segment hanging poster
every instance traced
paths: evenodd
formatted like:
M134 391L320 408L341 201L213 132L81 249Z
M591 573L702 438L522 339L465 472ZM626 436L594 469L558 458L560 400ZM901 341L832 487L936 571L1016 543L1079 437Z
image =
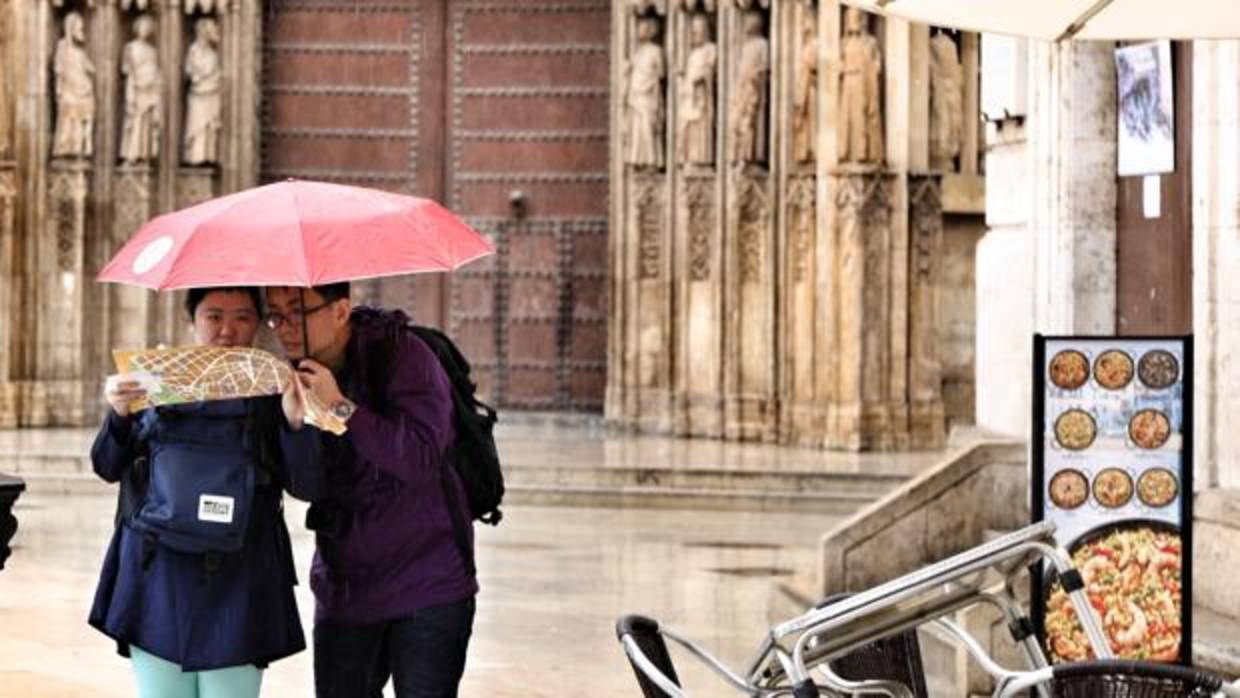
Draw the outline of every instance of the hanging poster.
M1191 648L1191 600L1192 500L1192 342L1191 337L1147 338L1115 337L1034 337L1034 403L1032 449L1031 507L1034 520L1055 522L1057 542L1068 551L1084 581L1086 592L1101 618L1113 652L1120 658L1188 663ZM1080 661L1092 656L1083 631L1055 573L1045 570L1033 579L1034 623L1051 662Z
M1166 173L1174 171L1174 97L1170 41L1156 41L1118 48L1115 52L1117 76L1118 100L1117 110L1118 172L1120 176Z

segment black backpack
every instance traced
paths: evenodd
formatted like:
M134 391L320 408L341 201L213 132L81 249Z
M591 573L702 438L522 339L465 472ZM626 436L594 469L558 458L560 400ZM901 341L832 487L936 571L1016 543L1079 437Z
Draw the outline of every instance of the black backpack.
M448 377L452 387L456 438L444 454L445 464L455 469L463 485L473 519L495 526L502 520L503 515L499 508L505 491L503 476L493 433L497 417L495 409L477 399L476 385L470 377L471 369L470 365L453 341L436 328L409 324L411 331L428 346L436 356ZM456 505L454 491L444 479L444 490L454 515L460 509Z

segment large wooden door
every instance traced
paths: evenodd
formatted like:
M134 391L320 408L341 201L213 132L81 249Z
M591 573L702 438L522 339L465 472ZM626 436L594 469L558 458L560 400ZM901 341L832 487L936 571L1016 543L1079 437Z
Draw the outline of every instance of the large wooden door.
M264 40L262 180L302 177L359 184L432 197L444 202L496 243L498 255L453 274L359 283L360 300L404 308L420 322L443 326L460 342L474 364L481 389L503 406L546 409L601 410L605 375L609 4L606 0L499 2L491 0L274 0L268 4Z
M1159 177L1159 215L1147 217L1143 197L1144 177L1120 177L1117 183L1117 333L1124 335L1150 335L1187 334L1192 332L1192 206L1191 173L1192 113L1192 48L1190 43L1175 42L1172 51L1174 97L1175 171Z

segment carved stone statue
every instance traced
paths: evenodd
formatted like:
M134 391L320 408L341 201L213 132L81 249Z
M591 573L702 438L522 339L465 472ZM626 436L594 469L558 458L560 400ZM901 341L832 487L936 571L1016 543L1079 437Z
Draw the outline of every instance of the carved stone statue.
M708 15L694 13L689 24L689 33L692 49L688 56L680 87L680 158L682 163L714 164L716 95L717 46L711 39Z
M953 168L955 158L960 154L963 122L963 72L956 44L945 32L940 32L930 39L930 131L929 138L930 164L933 169L948 170Z
M656 41L659 31L659 21L652 17L642 17L637 20L636 27L638 43L627 69L628 73L625 85L624 103L626 111L625 123L627 139L624 161L639 167L660 168L664 166L664 115L665 111L663 86L666 70L663 47Z
M769 42L763 33L764 27L761 12L746 12L742 19L743 38L738 61L737 81L731 106L732 118L732 162L737 164L752 163L765 163L767 159L767 111L769 75Z
M150 15L142 14L135 19L133 24L134 38L125 45L122 56L121 71L125 78L125 109L119 157L126 163L135 163L153 160L158 156L162 124L162 81L157 50L150 41L154 33L155 24Z
M191 165L218 163L220 133L222 128L221 105L222 70L219 54L216 47L220 40L218 26L212 18L201 18L195 24L195 39L188 51L185 64L185 73L190 83L187 98L183 161Z
M213 13L217 0L186 0L184 7L184 12L188 15L193 14L197 9L203 13L208 14Z
M882 55L876 38L869 33L865 13L849 6L845 15L845 35L842 41L839 74L839 101L837 127L838 158L840 162L871 163L881 162L883 155L880 78L882 69Z
M796 162L811 162L815 159L817 131L816 127L818 64L817 21L812 13L808 13L803 17L802 32L802 42L797 65L792 122L792 139L793 157Z
M85 42L85 26L81 15L71 11L65 16L63 34L56 47L53 66L57 115L52 148L52 157L89 157L93 152L93 127L95 114L94 81L95 68L83 46Z

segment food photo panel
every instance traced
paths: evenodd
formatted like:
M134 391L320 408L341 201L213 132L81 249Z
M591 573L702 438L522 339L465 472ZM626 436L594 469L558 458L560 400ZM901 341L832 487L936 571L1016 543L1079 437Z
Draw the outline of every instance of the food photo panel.
M1113 652L1119 658L1187 663L1191 649L1191 594L1192 419L1192 337L1038 337L1034 344L1031 506L1034 521L1054 521L1058 543L1067 550L1084 581L1086 593L1100 617ZM1051 662L1081 661L1093 654L1063 586L1052 570L1045 568L1033 577L1033 621Z

